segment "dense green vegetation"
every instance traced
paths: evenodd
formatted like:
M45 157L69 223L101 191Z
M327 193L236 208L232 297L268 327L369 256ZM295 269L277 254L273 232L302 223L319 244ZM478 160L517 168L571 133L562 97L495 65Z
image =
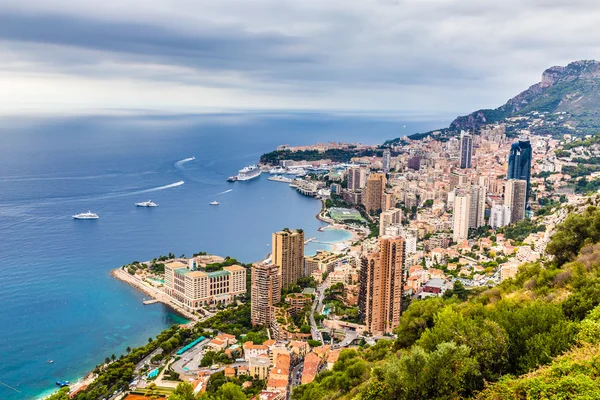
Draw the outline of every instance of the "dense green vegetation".
M354 157L363 157L382 156L383 149L376 150L366 149L351 149L329 149L322 152L315 150L311 150L297 151L293 152L289 150L274 151L262 155L260 159L261 163L273 165L279 165L280 161L284 160L301 161L314 161L318 160L329 159L335 162L349 162Z
M517 242L522 242L529 234L538 232L542 232L546 230L545 226L540 224L536 224L535 221L526 219L505 227L498 230L498 233L503 233L505 238L513 240Z
M562 169L562 173L565 174L570 175L572 178L585 177L589 175L594 172L600 171L600 165L587 165L579 164L575 166L565 165Z
M553 261L524 264L516 278L507 280L498 286L473 295L458 286L446 297L413 301L401 318L395 343L379 343L374 347L384 348L381 357L368 357L373 349L362 349L345 355L344 360L331 371L319 375L313 383L295 389L292 399L350 399L365 400L394 399L448 399L477 397L483 399L597 398L600 372L598 345L600 338L600 244L592 244L600 242L600 210L590 206L585 212L572 214L558 227L548 247Z
M190 342L194 332L188 329L182 329L175 325L174 326L158 335L155 340L149 339L149 343L142 347L134 349L128 354L120 357L109 363L97 366L95 371L98 375L97 379L87 387L87 389L79 393L75 397L76 400L95 400L107 397L114 392L119 389L123 390L128 388L130 382L133 378L135 365L152 352L160 347L167 353L182 345Z

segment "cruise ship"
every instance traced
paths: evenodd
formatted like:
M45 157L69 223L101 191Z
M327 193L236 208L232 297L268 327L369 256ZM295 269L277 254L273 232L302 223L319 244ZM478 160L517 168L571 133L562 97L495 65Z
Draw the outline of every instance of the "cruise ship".
M253 179L259 177L262 172L257 165L253 164L248 166L247 166L240 170L237 176L237 180L240 181L244 181Z
M149 200L148 201L136 203L134 204L138 207L156 207L159 205Z
M99 217L97 214L93 213L90 211L86 212L88 213L82 213L74 215L73 216L74 219L78 219L82 220L87 219L98 219Z

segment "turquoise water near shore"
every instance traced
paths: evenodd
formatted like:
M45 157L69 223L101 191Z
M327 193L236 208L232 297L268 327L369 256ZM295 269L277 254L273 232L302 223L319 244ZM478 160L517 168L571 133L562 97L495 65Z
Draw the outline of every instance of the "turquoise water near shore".
M323 224L314 217L320 210L320 202L298 194L285 184L268 181L264 175L254 181L227 183L225 178L280 144L308 144L320 141L337 140L377 143L389 138L442 126L446 122L414 123L389 119L339 117L318 115L206 115L201 116L139 117L105 117L4 119L0 121L0 341L0 400L32 399L54 388L55 380L75 381L111 354L120 355L128 347L138 346L172 324L182 322L182 318L161 304L143 306L143 294L110 276L110 270L135 260L141 261L172 252L178 255L204 251L249 262L260 260L270 252L270 234L286 227L304 229L307 237L317 237L325 243L344 239L346 232L333 230L317 231ZM90 210L101 215L98 221L73 221L71 215ZM133 203L151 199L160 205L154 209L136 208ZM307 248L308 255L325 244L311 243ZM219 200L219 207L208 206L213 200Z

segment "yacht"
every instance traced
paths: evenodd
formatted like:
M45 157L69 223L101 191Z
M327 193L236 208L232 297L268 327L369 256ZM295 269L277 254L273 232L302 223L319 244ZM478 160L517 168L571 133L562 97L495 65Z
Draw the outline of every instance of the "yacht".
M86 212L88 213L82 213L74 215L73 216L74 219L78 219L82 220L87 219L99 219L99 217L97 214L93 213L90 211Z
M244 181L253 179L259 177L262 172L257 165L253 164L248 166L247 166L240 170L237 176L237 180L240 181Z
M134 204L138 207L156 207L159 205L149 200L148 201L136 203Z
M209 203L211 205L219 205L219 201L218 203L216 200Z
M282 167L274 167L276 168L272 168L269 172L270 174L275 175L285 174L286 173L286 169Z
M306 171L304 168L300 167L293 167L288 169L288 173L292 175L302 176L306 175Z

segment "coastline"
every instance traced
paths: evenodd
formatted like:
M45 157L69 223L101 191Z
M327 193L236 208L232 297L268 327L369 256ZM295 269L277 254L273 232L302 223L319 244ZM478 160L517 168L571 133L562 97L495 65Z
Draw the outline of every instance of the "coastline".
M110 271L110 275L116 279L127 284L146 295L170 308L175 312L190 320L191 323L201 320L199 316L192 313L174 302L160 289L141 279L136 275L129 274L123 267L119 267ZM339 251L360 239L361 239L361 234L343 224L336 223L334 220L323 215L327 209L324 200L320 199L321 205L321 210L315 215L316 219L327 224L323 229L336 229L346 231L352 235L351 239L330 243L333 251ZM71 387L71 393L84 389L97 378L91 371L84 376L79 378ZM42 394L38 399L43 400L56 393L56 389L52 393L46 394Z
M136 275L131 275L121 267L112 270L109 274L118 280L128 284L136 289L149 296L153 299L167 306L177 313L190 320L190 322L196 322L200 319L198 315L194 314L182 307L172 301L170 297L166 295L163 291L158 288L153 286L137 277Z

